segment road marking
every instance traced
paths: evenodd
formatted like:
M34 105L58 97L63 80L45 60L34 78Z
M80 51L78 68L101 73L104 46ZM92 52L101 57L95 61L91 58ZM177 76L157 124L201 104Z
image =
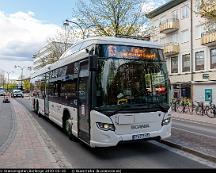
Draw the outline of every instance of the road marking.
M216 139L216 137L210 136L203 134L195 132L191 132L191 131L179 128L173 127L172 128L174 129L184 131L190 133L195 134L199 136L201 135L206 137Z
M216 163L197 156L192 154L179 149L175 148L169 146L156 141L149 141L149 143L156 145L159 147L163 148L174 153L182 156L192 160L200 163L204 165L208 166L212 168L216 168Z

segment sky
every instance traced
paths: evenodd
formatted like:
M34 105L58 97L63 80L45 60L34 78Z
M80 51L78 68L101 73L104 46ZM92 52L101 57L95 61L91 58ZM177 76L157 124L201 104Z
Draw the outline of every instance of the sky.
M32 66L33 62L32 59L32 55L44 45L46 44L47 39L55 35L57 31L62 28L62 25L66 18L71 20L74 9L76 9L76 5L79 0L0 0L0 71L11 72L10 78L17 78L20 76L21 72L20 68L14 68L15 65L17 65L24 68L24 74L30 74L30 71L26 70L28 66ZM143 4L143 8L145 11L149 11L164 3L169 0L148 0L148 3Z

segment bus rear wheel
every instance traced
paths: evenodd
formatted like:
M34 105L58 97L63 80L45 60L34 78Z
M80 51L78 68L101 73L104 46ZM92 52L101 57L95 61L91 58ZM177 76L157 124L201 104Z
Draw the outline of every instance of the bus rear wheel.
M40 118L41 116L39 109L39 103L40 102L36 101L35 110L36 113Z

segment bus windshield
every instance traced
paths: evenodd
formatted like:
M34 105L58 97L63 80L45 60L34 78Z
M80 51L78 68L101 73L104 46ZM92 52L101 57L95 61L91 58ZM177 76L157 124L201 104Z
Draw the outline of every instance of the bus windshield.
M103 57L99 58L98 63L98 71L96 79L97 83L97 89L96 93L97 97L96 107L103 109L123 107L129 107L144 106L147 108L155 108L159 106L164 105L168 108L169 99L169 88L168 75L166 67L166 63L163 61L159 61L159 54L154 55L157 61L149 61L150 53L147 58L148 60L144 59L146 55L135 55L139 58L134 58L131 53L126 55L133 57L133 58L117 57L113 56L109 57ZM156 52L155 49L149 50L152 48L145 48L145 50L149 49L148 52Z

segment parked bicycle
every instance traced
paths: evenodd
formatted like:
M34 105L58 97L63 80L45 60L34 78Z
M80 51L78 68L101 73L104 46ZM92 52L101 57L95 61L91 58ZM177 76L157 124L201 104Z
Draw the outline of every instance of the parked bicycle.
M177 111L181 113L193 113L194 107L194 106L190 99L186 98L182 98L184 99L181 99L178 106L177 107Z
M216 118L216 105L211 102L209 103L209 107L206 113L207 116L211 118Z

